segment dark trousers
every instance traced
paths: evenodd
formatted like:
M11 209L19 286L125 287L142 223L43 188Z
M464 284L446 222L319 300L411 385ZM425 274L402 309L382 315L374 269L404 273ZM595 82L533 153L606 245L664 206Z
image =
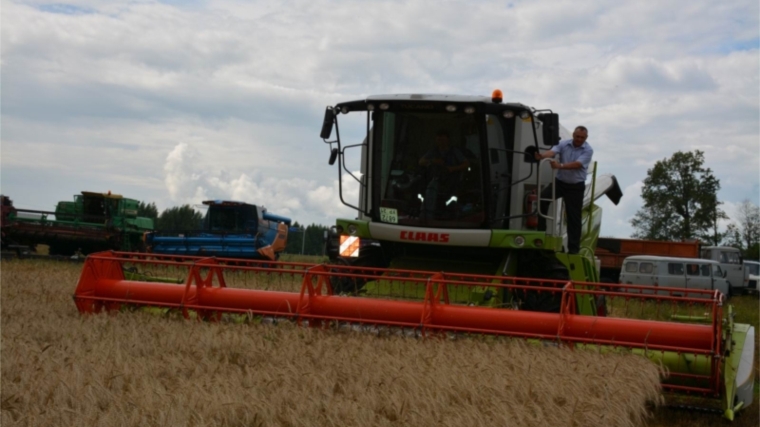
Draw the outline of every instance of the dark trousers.
M581 217L585 187L585 182L575 183L571 184L555 179L556 192L554 196L558 199L563 197L567 219L568 248L568 253L579 253L580 245L581 228L582 224ZM552 195L552 183L541 192L541 199L550 199ZM546 220L539 215L538 229L542 231L546 231ZM543 214L547 212L550 202L541 202L540 209Z

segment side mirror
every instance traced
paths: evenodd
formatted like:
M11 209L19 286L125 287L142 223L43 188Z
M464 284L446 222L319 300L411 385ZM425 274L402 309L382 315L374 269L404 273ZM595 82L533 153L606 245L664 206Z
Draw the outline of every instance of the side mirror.
M529 146L525 149L524 156L524 157L523 161L527 163L536 163L540 162L535 158L535 154L536 152L537 154L538 150L535 146Z
M606 193L607 197L612 201L614 205L618 205L623 195L622 191L617 180L615 176L612 176L613 185L610 188Z
M329 139L332 131L334 119L335 116L334 111L331 107L327 107L325 111L324 120L323 118L323 123L320 135L322 139Z
M338 150L337 148L333 148L331 151L330 157L328 163L330 164L328 165L333 165L335 162L338 155Z
M543 113L536 116L542 122L543 138L544 145L549 146L555 146L560 142L559 123L559 116L555 113Z

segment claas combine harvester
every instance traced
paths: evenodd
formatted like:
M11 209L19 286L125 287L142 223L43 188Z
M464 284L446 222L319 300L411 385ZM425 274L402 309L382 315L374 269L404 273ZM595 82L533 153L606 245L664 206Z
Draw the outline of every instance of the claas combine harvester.
M348 326L373 331L388 329L421 336L483 334L525 338L531 341L604 352L635 353L667 368L662 386L667 393L696 395L700 406L711 406L732 420L735 412L753 403L754 327L734 323L732 309L718 291L598 283L598 269L593 255L603 213L594 201L605 195L616 202L622 195L613 175L597 175L593 166L584 199L582 248L579 254L568 254L562 199L540 200L540 190L554 179L547 161L535 162L534 153L557 144L563 131L557 114L516 103L504 103L498 90L490 97L426 95L373 96L327 108L321 135L330 148L330 164L339 163L341 200L359 213L354 219L338 219L329 240L332 263L314 264L109 252L88 256L74 298L81 313L117 310L132 306L158 307L198 319L252 318L287 319L313 327ZM443 132L466 160L454 174L421 160ZM298 285L290 292L235 286L237 276L254 273L264 281L276 275L294 276ZM339 116L357 115L365 132L363 142L347 145L340 142ZM183 284L157 283L124 273L159 268L182 277ZM359 186L359 201L343 200L344 175ZM546 230L537 229L537 215L545 214ZM359 167L348 166L354 148ZM541 201L550 205L546 212L537 211Z

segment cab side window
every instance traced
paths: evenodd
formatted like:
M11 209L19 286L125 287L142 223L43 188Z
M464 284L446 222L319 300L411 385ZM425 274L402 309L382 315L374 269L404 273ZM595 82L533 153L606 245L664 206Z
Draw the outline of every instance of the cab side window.
M724 252L721 254L721 258L723 258L724 254L727 259L726 263L733 264L741 264L741 260L738 252Z
M638 263L636 262L627 262L625 265L625 271L629 273L634 273L638 271Z
M668 274L673 275L683 275L684 273L684 267L682 263L668 263Z
M700 272L699 265L695 263L691 263L687 264L687 275L692 276L699 276Z
M710 265L705 264L707 265L701 265L701 275L707 277L711 276L710 275Z
M714 265L713 274L714 272L714 277L723 277L723 273L721 267L718 265Z
M653 271L653 264L648 262L642 262L639 267L639 272L642 273L651 274Z
M752 263L748 263L746 264L749 270L750 274L755 275L760 275L760 265L758 264Z

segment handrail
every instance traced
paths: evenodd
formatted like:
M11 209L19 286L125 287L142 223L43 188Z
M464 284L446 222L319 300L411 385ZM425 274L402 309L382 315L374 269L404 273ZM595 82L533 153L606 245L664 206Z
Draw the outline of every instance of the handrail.
M537 171L537 186L538 192L537 197L540 207L540 202L543 201L554 202L556 199L556 189L554 185L554 181L556 178L556 170L552 168L552 183L551 181L552 189L552 194L551 198L542 198L541 196L542 190L540 187L541 183L541 165L545 162L554 160L549 158L545 158L539 161ZM538 214L542 216L543 218L554 221L556 219L553 217L548 215L548 210L546 215L542 214L541 209L538 209Z
M536 186L537 190L537 214L550 221L552 221L553 229L556 228L556 224L557 222L555 217L549 215L548 210L546 214L543 213L541 209L541 202L546 201L552 203L556 202L556 188L555 184L556 176L556 169L551 169L552 173L552 180L550 185L552 186L552 193L551 198L542 198L541 177L541 167L544 162L550 162L554 160L550 158L545 158L540 160L537 169L537 182ZM556 213L556 205L555 207L555 215Z
M591 173L586 173L592 175L591 190L589 203L588 210L588 220L587 235L591 232L592 221L591 220L591 215L593 210L595 189L596 179L597 165L597 161L593 161L593 167Z

